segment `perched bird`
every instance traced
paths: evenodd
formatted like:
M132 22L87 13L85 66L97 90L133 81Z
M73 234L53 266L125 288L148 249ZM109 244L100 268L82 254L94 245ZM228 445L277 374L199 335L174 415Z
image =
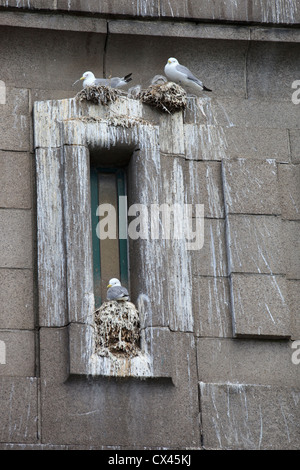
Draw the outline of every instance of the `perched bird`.
M151 85L160 85L166 83L167 81L166 77L165 77L162 75L156 75L152 78L151 83Z
M112 278L109 282L108 286L106 287L108 288L107 293L107 300L116 300L127 301L129 298L129 294L126 288L121 286L121 284L119 280L115 278Z
M210 92L211 90L203 85L203 84L187 67L180 65L176 58L169 58L165 66L164 70L166 75L169 80L174 82L180 85L189 87L196 91L206 91Z
M141 85L137 85L128 89L128 96L129 98L138 99L141 91Z
M101 86L109 86L113 88L119 88L124 86L132 79L131 77L132 73L129 74L121 78L120 77L104 78L96 79L94 74L90 71L86 71L80 79L73 83L74 86L78 81L83 80L83 86L84 88L88 86L96 85Z

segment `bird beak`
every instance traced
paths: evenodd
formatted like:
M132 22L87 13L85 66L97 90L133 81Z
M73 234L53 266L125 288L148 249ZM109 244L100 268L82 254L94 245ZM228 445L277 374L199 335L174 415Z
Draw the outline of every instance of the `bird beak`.
M112 287L111 284L108 284L107 287L108 288Z
M84 80L85 77L82 76L80 79L80 80Z
M170 59L169 58L168 63L171 63Z

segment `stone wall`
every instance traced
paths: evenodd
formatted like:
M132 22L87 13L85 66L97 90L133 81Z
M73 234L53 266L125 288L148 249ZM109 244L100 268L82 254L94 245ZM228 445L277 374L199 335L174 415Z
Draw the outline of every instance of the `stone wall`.
M292 102L293 82L299 79L299 9L295 1L257 2L201 2L165 2L100 2L68 1L5 1L0 2L0 43L1 79L5 86L5 100L0 100L1 133L0 138L0 342L0 418L1 448L123 448L288 449L299 448L300 365L292 361L294 341L300 340L299 301L300 273L299 220L300 206L299 139L300 105ZM164 253L159 245L144 283L131 273L135 301L142 292L151 299L152 315L144 317L143 327L155 367L145 380L135 377L113 378L101 373L87 375L79 340L83 338L82 323L65 308L55 311L41 309L40 270L37 258L39 243L37 212L36 160L49 146L37 151L37 133L33 113L34 103L54 100L49 110L70 102L79 88L71 86L85 70L92 69L97 76L133 74L133 83L147 87L154 74L161 74L169 56L174 56L194 71L213 92L188 101L186 113L167 116L140 104L127 105L155 128L159 144L152 169L153 198L156 190L192 204L204 204L204 247L198 252L178 252L181 264L177 263L174 251ZM105 122L93 105L80 107L81 116L93 115ZM164 266L173 283L166 292L166 280L156 266ZM62 281L57 297L67 301L65 286ZM40 127L39 139L48 134ZM159 161L160 175L154 173Z

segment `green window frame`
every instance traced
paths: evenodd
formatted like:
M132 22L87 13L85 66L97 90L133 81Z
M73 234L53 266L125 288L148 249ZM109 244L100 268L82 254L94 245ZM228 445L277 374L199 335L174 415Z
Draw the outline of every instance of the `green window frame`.
M109 278L118 277L118 274L122 285L129 289L129 276L127 226L127 205L120 204L120 196L127 196L126 168L106 168L91 166L90 176L91 198L91 215L92 235L93 257L93 275L94 287L95 307L98 308L105 299L101 287L101 283L107 283L109 279L102 279L103 270L107 273L108 269L111 273ZM102 255L105 248L106 240L100 240L97 235L96 228L101 218L97 214L97 208L102 203L100 195L101 193L101 176L110 175L110 186L109 190L116 196L117 232L118 236L117 238L118 254L115 255L118 259L118 266L114 263L111 267L107 266L107 262ZM106 263L105 270L103 268L104 261Z

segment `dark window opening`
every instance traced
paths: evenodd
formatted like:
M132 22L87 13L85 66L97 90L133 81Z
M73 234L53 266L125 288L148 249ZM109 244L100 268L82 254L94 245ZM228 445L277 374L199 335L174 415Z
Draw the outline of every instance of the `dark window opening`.
M106 299L107 286L109 279L115 277L119 279L122 285L129 290L129 274L127 228L127 205L126 201L127 189L126 168L109 168L98 166L91 165L91 208L92 230L93 258L93 273L94 285L95 307L98 308ZM109 223L107 208L104 204L107 204L115 210L110 212L111 216L115 212L114 224L110 224L110 229L115 228L113 237L109 236L99 238L99 225L102 219L102 230L104 225L111 235L108 225Z

